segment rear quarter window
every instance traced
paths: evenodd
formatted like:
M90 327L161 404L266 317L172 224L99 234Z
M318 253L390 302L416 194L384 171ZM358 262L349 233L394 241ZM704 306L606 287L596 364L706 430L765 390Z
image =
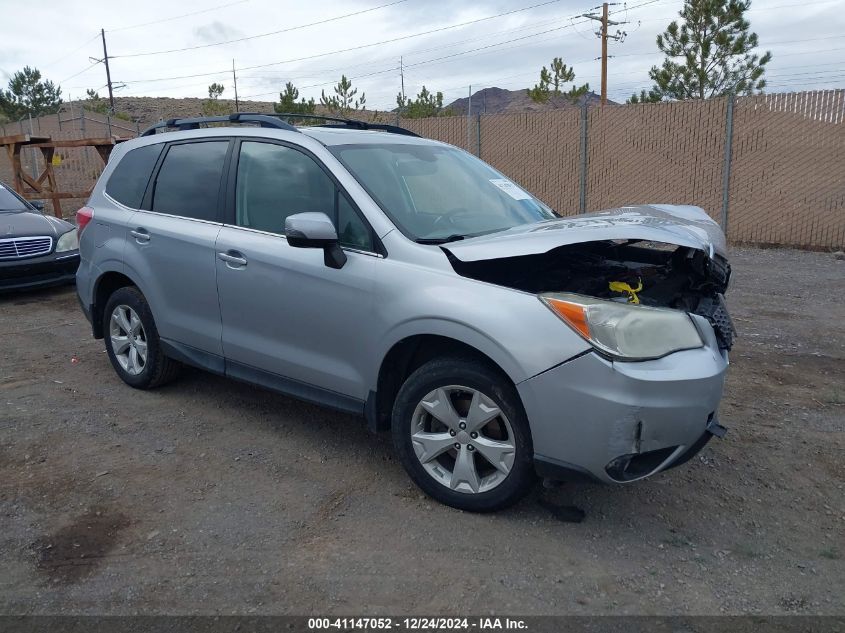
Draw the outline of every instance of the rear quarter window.
M153 144L131 150L124 155L112 173L106 185L106 193L111 197L126 206L136 209L140 208L143 197L154 167L163 148L163 144Z

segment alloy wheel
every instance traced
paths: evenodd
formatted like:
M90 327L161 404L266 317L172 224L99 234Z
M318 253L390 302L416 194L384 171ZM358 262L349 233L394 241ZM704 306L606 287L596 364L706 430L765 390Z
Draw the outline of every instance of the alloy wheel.
M130 307L126 305L117 305L112 313L110 320L110 337L113 353L118 363L124 371L131 375L139 375L146 366L148 349L146 334L142 323L136 312Z
M470 494L487 492L501 484L508 476L513 466L516 452L514 433L507 416L491 398L476 389L457 385L451 385L438 388L430 392L418 403L411 420L411 440L417 458L427 473L440 484L454 491Z

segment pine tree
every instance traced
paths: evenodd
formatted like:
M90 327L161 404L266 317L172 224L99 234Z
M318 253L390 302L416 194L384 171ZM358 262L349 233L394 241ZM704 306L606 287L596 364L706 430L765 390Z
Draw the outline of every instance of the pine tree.
M352 88L352 82L344 74L339 82L334 88L334 95L327 96L323 90L322 92L320 102L330 113L337 114L345 116L354 110L366 110L366 98L365 93L361 93L361 97L355 98L358 92L357 88Z
M303 98L298 101L299 97L299 91L291 82L287 82L285 86L285 91L280 93L279 103L273 105L276 113L305 114L313 114L316 109L316 104L313 98L307 101Z
M570 99L574 101L589 91L589 83L577 87L573 85L569 91L564 93L561 88L564 83L574 81L575 77L574 69L563 63L562 58L556 57L552 61L550 70L544 66L541 70L539 83L527 91L530 98L537 103L545 103L553 96L559 96L564 94Z
M681 23L671 22L665 32L657 37L657 46L666 56L662 66L652 68L649 74L655 84L650 93L665 99L703 99L730 93L747 94L762 90L766 84L764 77L765 65L773 58L769 51L760 57L752 52L758 45L757 35L749 30L751 25L744 17L751 4L750 0L686 0L680 13Z
M208 86L208 92L209 98L202 102L202 114L206 116L218 116L230 113L231 109L230 104L220 102L220 98L225 90L224 86L215 82Z
M401 116L405 118L422 118L440 116L448 116L449 110L443 111L443 96L442 92L432 93L423 85L421 91L417 94L416 99L411 99L407 97L403 97L400 92L397 96L397 104L399 108Z
M40 70L26 66L23 70L14 73L8 84L8 90L4 91L0 90L0 111L10 120L17 120L27 115L38 116L46 114L53 114L59 111L62 102L61 95L61 88L48 80L42 81Z

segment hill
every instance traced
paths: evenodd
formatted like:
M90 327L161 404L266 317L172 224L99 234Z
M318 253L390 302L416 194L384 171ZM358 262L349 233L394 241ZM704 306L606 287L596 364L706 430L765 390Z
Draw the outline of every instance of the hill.
M600 96L590 91L575 102L563 96L551 97L547 103L537 103L531 100L527 93L526 89L512 90L490 87L478 91L472 94L471 114L494 114L524 112L535 112L580 106L585 100L591 105L599 104ZM468 96L454 101L447 106L455 114L466 114L469 101Z
M142 129L163 119L193 117L202 115L202 104L207 99L195 98L137 97L115 97L115 109L118 115L129 117L133 122L137 121ZM243 112L273 112L273 103L262 101L239 101L239 109ZM229 111L234 112L234 100L220 99L220 104L228 107ZM74 101L72 107L78 114L78 109L83 105L84 101ZM65 112L70 112L71 105L66 103L62 106Z

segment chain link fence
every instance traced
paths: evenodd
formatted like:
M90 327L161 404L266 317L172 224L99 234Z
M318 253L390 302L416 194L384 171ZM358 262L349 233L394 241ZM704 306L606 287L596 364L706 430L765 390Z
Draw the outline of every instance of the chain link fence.
M656 203L690 204L702 207L723 226L731 243L798 247L813 249L836 249L845 246L845 89L799 93L717 98L711 100L564 109L538 113L404 120L402 125L422 135L452 143L481 157L565 215L633 204Z
M833 249L845 246L845 89L680 102L561 109L543 112L396 120L396 113L369 113L369 120L400 124L422 136L453 144L477 155L565 215L633 204L656 203L692 204L703 208L724 227L731 243ZM59 139L110 136L135 136L139 131L136 124L86 112L78 116L52 115L0 126L0 136L31 132ZM63 150L55 171L61 188L81 190L94 184L103 166L94 148ZM0 179L10 180L10 164L0 159Z

